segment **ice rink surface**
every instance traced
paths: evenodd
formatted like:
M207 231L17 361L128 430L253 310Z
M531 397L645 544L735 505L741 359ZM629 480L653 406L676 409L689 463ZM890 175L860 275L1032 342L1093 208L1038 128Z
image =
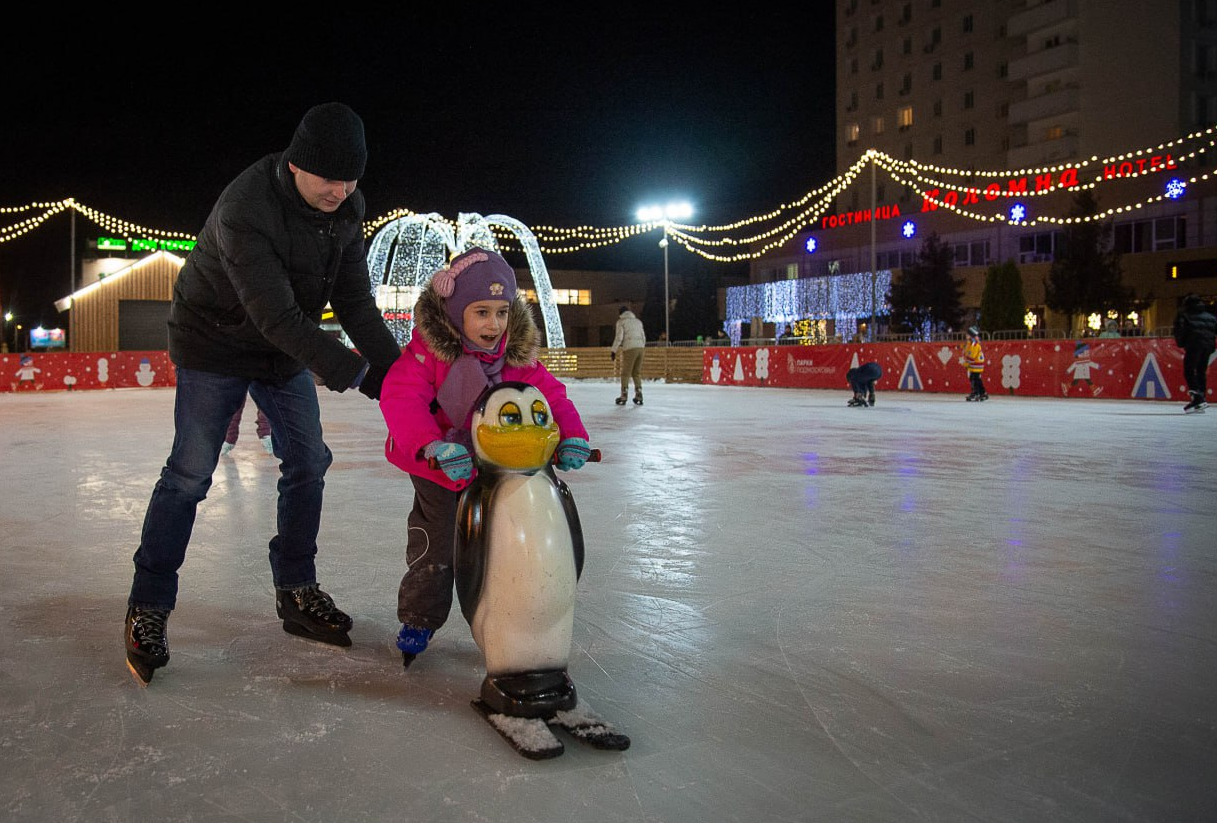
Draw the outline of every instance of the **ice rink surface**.
M277 464L256 442L251 413L200 511L169 628L172 662L141 690L125 668L121 628L143 514L172 438L173 389L0 395L3 494L0 498L0 756L0 818L6 821L340 821L694 823L781 821L1212 821L1217 819L1217 411L1184 417L1180 403L999 397L978 405L959 396L880 392L875 409L849 409L843 392L647 384L645 406L614 406L614 384L576 381L569 388L605 460L566 474L582 516L588 554L579 592L570 672L582 698L633 739L626 753L597 752L567 738L564 756L540 763L521 758L469 707L483 675L481 656L457 608L428 651L406 672L392 643L411 484L382 458L384 426L376 405L357 393L322 394L323 422L336 460L327 478L319 580L355 621L350 650L321 646L285 634L275 616L266 549L273 532Z

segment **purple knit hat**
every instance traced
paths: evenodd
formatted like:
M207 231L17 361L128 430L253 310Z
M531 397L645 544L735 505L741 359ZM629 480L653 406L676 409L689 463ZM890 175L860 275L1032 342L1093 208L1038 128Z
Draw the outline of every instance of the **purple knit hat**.
M517 288L514 270L501 255L485 249L474 247L453 259L447 268L437 271L432 277L432 288L444 299L448 316L458 330L463 328L463 313L469 304L482 300L504 300L510 302L514 299Z

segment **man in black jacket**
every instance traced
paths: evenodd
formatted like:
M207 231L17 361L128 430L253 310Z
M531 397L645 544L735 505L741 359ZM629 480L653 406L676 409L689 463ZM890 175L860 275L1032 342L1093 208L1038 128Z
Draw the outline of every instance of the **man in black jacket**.
M1217 336L1217 317L1208 311L1202 299L1197 294L1188 294L1184 298L1182 307L1175 320L1173 329L1175 342L1184 349L1184 373L1191 400L1184 408L1185 413L1204 412L1207 407L1207 372L1210 359L1214 353Z
M176 369L175 438L146 512L128 604L125 637L128 664L143 684L169 659L165 622L176 603L179 569L183 564L198 505L207 495L229 421L249 393L270 420L275 454L281 460L276 534L268 547L278 615L286 632L336 645L350 645L351 620L317 584L315 562L325 473L333 457L323 440L316 385L340 392L353 388L377 400L382 379L401 351L373 300L363 240L364 199L356 187L367 163L363 123L356 113L341 103L327 103L307 111L286 151L265 156L233 180L220 195L175 283L169 318L169 352ZM329 304L357 351L320 328L321 314Z

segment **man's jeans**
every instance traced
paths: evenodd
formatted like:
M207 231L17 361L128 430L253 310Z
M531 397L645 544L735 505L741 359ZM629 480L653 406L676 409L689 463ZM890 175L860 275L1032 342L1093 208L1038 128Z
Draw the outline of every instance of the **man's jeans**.
M277 534L270 542L269 558L275 587L286 589L315 583L316 536L319 530L325 473L332 461L332 454L323 441L316 385L307 370L279 385L194 370L176 368L175 435L170 455L153 492L145 517L140 545L134 556L135 572L128 605L167 609L175 607L178 584L178 572L184 561L199 502L206 497L230 420L249 394L270 420L275 456L281 461L278 488ZM233 542L242 542L242 536L234 533Z

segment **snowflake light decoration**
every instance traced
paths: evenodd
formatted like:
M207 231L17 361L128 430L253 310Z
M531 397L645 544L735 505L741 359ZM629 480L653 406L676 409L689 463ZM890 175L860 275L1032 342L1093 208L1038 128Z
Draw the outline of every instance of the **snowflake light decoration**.
M1179 178L1173 178L1166 183L1165 196L1170 199L1178 199L1184 195L1186 188L1186 183Z

